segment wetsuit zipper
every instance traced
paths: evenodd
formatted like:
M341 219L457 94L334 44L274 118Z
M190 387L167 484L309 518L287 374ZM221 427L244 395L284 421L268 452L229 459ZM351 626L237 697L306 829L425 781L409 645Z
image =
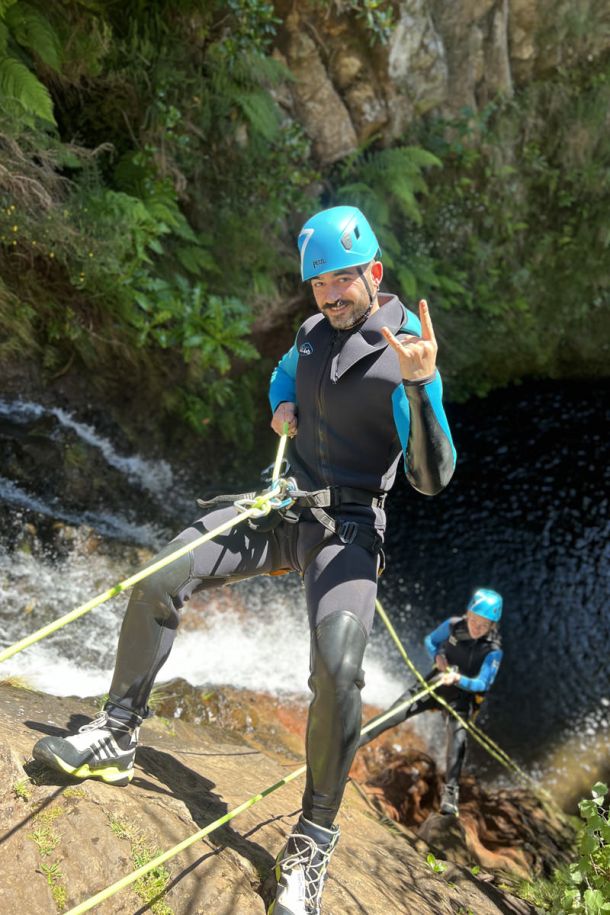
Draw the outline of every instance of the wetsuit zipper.
M318 425L319 463L321 484L330 484L325 470L329 465L328 442L326 432L326 426L324 420L324 405L323 388L326 378L328 370L334 351L338 336L337 331L333 331L331 338L327 356L323 366L318 387L317 398L317 402L319 418Z

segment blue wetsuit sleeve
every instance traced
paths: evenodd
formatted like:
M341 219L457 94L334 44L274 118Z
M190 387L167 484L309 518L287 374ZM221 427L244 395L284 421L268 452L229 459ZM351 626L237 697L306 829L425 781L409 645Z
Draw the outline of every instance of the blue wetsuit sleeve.
M447 640L451 633L451 620L447 619L442 623L433 631L426 636L424 642L426 649L432 660L438 655L441 644Z
M296 403L296 370L299 356L297 348L295 343L291 348L282 358L274 370L271 375L269 389L269 399L273 413L281 402L289 402Z
M477 677L471 679L462 675L456 685L465 690L478 693L485 692L490 688L494 681L500 666L503 654L502 650L498 649L489 653L485 658Z
M407 479L415 489L427 495L435 495L449 483L455 468L456 454L442 401L442 383L439 373L435 372L432 378L419 382L404 381L395 388L392 398L394 420L402 448Z

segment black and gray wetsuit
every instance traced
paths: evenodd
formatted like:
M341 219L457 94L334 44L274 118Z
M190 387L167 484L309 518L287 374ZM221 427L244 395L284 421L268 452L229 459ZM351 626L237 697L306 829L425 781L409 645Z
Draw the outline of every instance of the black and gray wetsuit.
M356 329L337 333L321 314L307 320L298 332L296 344L273 373L270 389L272 408L289 399L298 406L298 434L289 445L290 472L302 490L333 490L325 514L332 524L322 523L315 507L290 512L271 530L241 525L201 546L134 587L123 624L109 703L117 713L144 715L153 681L169 654L183 606L194 592L284 569L299 571L303 576L311 633L311 701L307 731L307 780L303 804L304 816L321 826L331 826L339 806L361 727L360 690L363 684L362 659L373 618L380 545L385 523L382 500L393 483L400 456L404 457L407 475L414 488L431 495L444 488L453 473L455 454L443 408L439 373L425 383L403 384L397 358L379 331L385 324L395 333L419 333L419 322L394 296L380 296L381 308ZM165 555L236 515L236 509L229 505L211 508L158 554Z
M448 618L425 638L425 646L432 660L439 656L445 657L449 666L457 668L461 676L457 684L452 686L439 686L435 691L466 720L473 716L496 677L503 655L500 638L495 628L482 637L474 639L470 636L465 616ZM446 780L448 784L457 785L465 757L467 733L466 729L454 716L447 714L448 739L446 765ZM444 710L434 696L428 695L397 713L362 737L359 745L364 746L383 732L420 713L431 710ZM421 689L418 684L398 697L394 705L402 704L407 698ZM438 675L439 671L434 669L425 677L428 681Z

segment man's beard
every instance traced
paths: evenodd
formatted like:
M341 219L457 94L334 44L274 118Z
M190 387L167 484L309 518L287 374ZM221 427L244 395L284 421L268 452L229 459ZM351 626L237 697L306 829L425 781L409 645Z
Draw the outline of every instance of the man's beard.
M370 305L368 301L359 300L355 301L345 299L341 299L334 303L327 303L322 306L322 311L329 321L332 327L336 329L348 329L354 326L364 319L370 309Z

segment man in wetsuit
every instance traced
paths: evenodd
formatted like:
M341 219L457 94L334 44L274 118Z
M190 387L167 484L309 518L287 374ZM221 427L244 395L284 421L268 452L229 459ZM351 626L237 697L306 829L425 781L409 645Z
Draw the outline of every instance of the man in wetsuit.
M425 646L436 667L425 678L429 681L437 677L436 692L466 720L473 717L495 679L502 659L501 643L497 628L502 612L502 597L495 591L488 589L477 589L468 604L466 616L448 618L425 638ZM465 755L467 730L451 713L446 713L449 732L446 761L446 782L441 799L440 811L444 814L458 816L459 779ZM435 697L431 694L406 707L362 737L358 746L364 746L383 732L416 715L428 710L445 710ZM402 704L412 692L420 691L418 686L412 691L408 691L399 697L394 705Z
M103 715L69 738L45 737L34 746L34 757L64 772L124 785L131 779L139 726L147 713L147 700L156 676L170 652L182 608L194 592L280 570L298 570L303 577L311 634L311 699L306 738L307 773L302 814L280 858L274 915L317 915L327 866L340 832L334 823L358 741L361 723L362 661L372 623L385 520L383 505L402 455L408 480L419 491L432 496L450 482L456 457L442 403L442 386L436 367L437 346L426 302L419 302L421 323L395 296L378 292L383 273L378 242L364 215L354 207L335 207L318 213L305 224L299 238L302 280L310 282L318 312L300 327L295 343L273 372L270 388L273 429L280 435L288 428L290 473L300 493L291 509L273 516L277 525L241 525L188 553L134 587L121 631L114 676ZM215 504L158 555L166 555L238 514L236 508L227 501Z

